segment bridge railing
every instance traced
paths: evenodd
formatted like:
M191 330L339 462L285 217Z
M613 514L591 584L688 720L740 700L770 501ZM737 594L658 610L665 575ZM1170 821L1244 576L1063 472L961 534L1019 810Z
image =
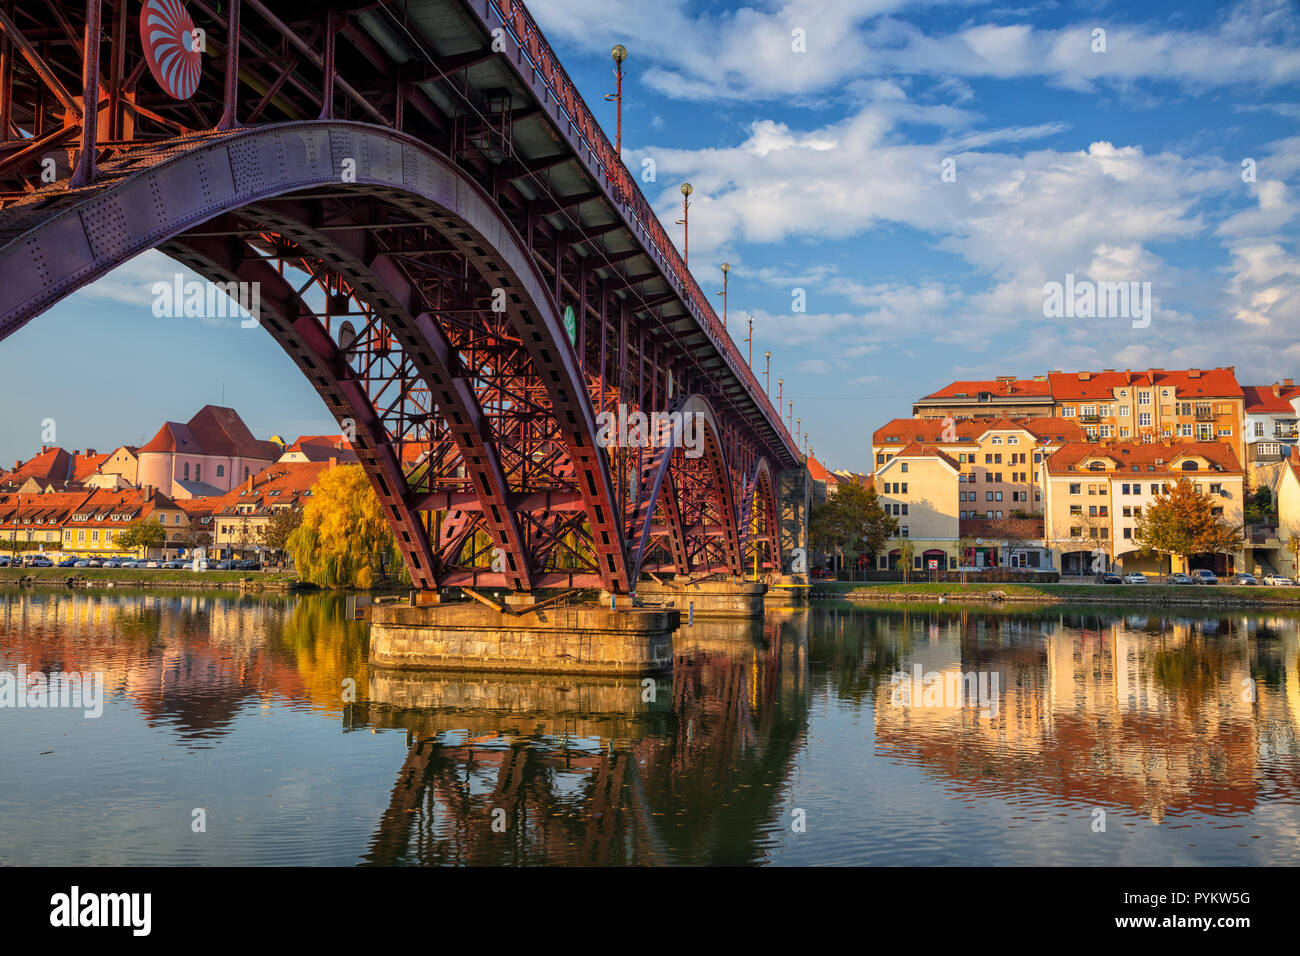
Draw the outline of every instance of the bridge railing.
M655 255L661 269L735 373L747 384L754 400L773 423L781 439L798 455L798 448L754 373L719 320L707 297L692 275L650 204L577 90L522 0L488 0L488 7L495 11L516 42L577 134L580 150L584 146L612 189L626 216L639 230L644 241Z

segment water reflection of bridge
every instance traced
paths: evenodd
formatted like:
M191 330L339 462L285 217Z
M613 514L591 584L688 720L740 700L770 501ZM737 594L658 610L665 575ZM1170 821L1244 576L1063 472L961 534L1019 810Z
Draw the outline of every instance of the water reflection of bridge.
M771 614L762 622L701 621L677 633L673 673L655 685L624 679L372 673L364 724L408 730L408 752L365 860L380 865L589 863L593 864L748 863L762 857L761 836L779 814L775 804L804 735L807 710L807 612Z

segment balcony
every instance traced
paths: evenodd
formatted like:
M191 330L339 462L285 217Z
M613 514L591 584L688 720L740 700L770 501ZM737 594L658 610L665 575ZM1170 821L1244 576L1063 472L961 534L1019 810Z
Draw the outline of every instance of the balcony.
M1279 423L1275 425L1274 434L1274 439L1288 441L1300 438L1300 427L1297 423L1285 424Z
M1200 422L1212 422L1215 420L1215 416L1211 411L1198 409L1194 414L1195 421Z
M1101 422L1101 416L1094 414L1090 415L1078 415L1078 422L1093 424Z

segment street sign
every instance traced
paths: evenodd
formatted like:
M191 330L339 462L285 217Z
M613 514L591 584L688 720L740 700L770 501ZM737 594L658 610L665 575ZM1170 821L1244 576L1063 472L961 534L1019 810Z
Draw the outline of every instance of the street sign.
M929 570L938 570L939 566L939 563L937 559L928 559L927 563Z

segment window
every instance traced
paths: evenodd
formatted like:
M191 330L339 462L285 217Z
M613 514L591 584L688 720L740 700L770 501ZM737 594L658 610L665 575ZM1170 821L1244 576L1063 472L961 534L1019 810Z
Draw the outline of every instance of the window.
M243 476L245 480L249 477L250 468L246 465L243 472Z
M224 465L216 465L216 477L220 478L224 476Z
M1069 514L1072 516L1082 516L1082 505L1076 504L1069 505Z
M909 537L909 531L908 526L900 526L899 530L901 537L905 538Z
M184 463L183 468L183 480L189 480L190 474L190 468L189 463Z
M1124 539L1132 539L1132 528L1126 527L1122 529L1122 535Z
M901 494L908 494L908 483L902 483L901 488ZM279 491L274 491L270 493L273 495L278 495Z
M1018 436L1008 436L1007 441L1007 445L1018 445Z
M908 515L908 505L905 503L901 505L901 511L902 515Z
M1123 418L1127 418L1130 414L1130 406L1126 405L1120 405L1119 408L1119 417Z
M195 463L195 481L197 482L201 481L201 464Z
M1119 431L1119 437L1126 438L1130 437L1130 429L1127 427L1121 427Z
M1062 408L1062 417L1075 417L1075 408L1068 406Z
M902 473L908 473L908 462L903 462L900 466Z
M1000 436L994 436L991 440L991 445L1000 445L1004 442Z
M1150 427L1152 423L1152 417L1150 412L1143 412L1139 414L1139 427Z
M993 500L999 501L1003 501L1003 493L1000 491L995 492L995 499Z
M1254 434L1256 438L1264 436L1265 426L1263 422L1258 421L1254 423Z
M1077 495L1081 494L1081 483L1069 483L1069 489L1068 493L1071 495Z
M1148 391L1142 391L1138 393L1138 402L1139 406L1150 406L1152 403L1152 394Z
M986 501L990 501L990 502L994 500L994 493L991 491L986 492Z
M1113 426L1109 425L1102 425L1100 428L1100 437L1104 438L1108 438L1112 437L1113 431Z

